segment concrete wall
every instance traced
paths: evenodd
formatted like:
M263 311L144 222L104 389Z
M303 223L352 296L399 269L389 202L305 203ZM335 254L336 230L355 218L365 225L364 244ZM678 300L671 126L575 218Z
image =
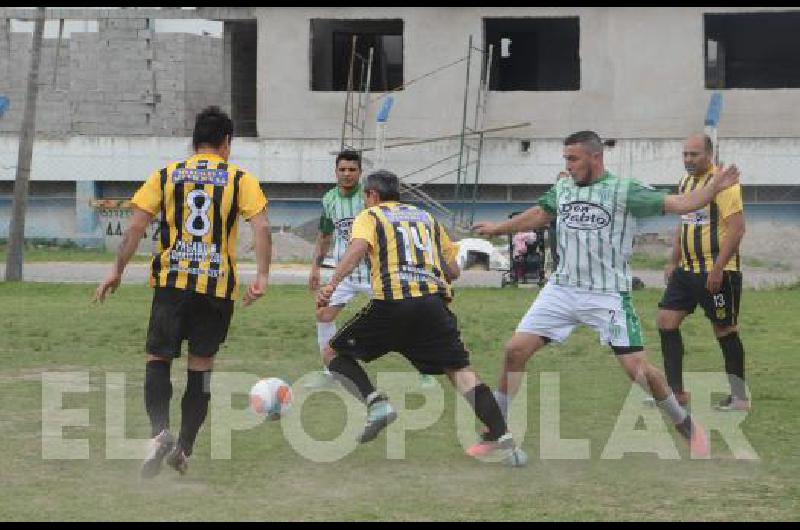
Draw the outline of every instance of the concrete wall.
M310 18L400 18L404 20L404 78L407 82L466 55L468 37L473 34L476 46L482 46L482 17L531 17L580 16L581 90L549 92L492 92L489 98L487 126L529 121L534 124L528 129L505 133L512 137L558 138L579 129L594 129L606 137L631 138L680 138L701 127L710 92L704 88L703 13L768 11L782 8L610 7L427 8L423 7L291 8L255 8L259 22L258 130L263 138L337 138L340 134L344 97L342 92L310 92ZM390 126L390 136L415 138L460 131L465 72L464 66L449 68L397 94ZM725 105L720 134L726 138L800 137L800 90L729 90L725 92Z
M100 21L97 33L72 33L69 39L63 39L58 54L58 71L54 68L58 39L46 39L43 44L37 117L37 132L50 136L82 135L185 136L191 134L196 112L211 104L230 110L230 90L226 88L225 77L219 73L223 63L223 44L221 38L174 33L155 33L146 19L117 19ZM9 33L6 25L0 23L0 93L10 98L10 109L0 120L0 132L17 133L23 116L32 34Z
M26 238L52 238L75 239L80 230L77 226L78 218L76 214L76 187L74 183L68 182L37 182L30 183L26 213L25 232ZM0 181L0 238L7 238L10 221L13 195L13 182L6 182Z
M155 169L171 161L187 157L191 150L191 139L187 137L94 137L72 136L59 139L40 139L35 142L31 178L35 181L118 181L123 182L142 181ZM265 183L333 183L333 159L339 142L328 140L279 140L236 138L233 144L232 160L251 171ZM487 143L482 161L480 183L510 185L549 184L564 166L561 139L534 140L529 153L520 153L519 141L512 139L491 139ZM798 185L797 170L800 165L800 138L772 139L724 139L719 151L726 162L736 162L742 170L742 182L748 185ZM616 147L607 150L605 159L608 168L620 175L634 177L650 184L673 185L683 171L681 158L682 140L619 140ZM440 143L388 150L386 166L402 176L422 168L425 160L436 160L457 152L457 144ZM14 181L17 152L17 137L0 135L0 181ZM406 179L410 183L425 182L457 164L453 161ZM437 185L456 183L455 172L436 181Z
M124 227L125 219L116 211L101 213L88 205L93 198L129 198L138 185L154 170L172 161L190 155L190 138L160 137L94 137L72 136L61 139L40 139L35 143L31 177L32 189L26 224L26 237L72 239L89 245L118 240L117 228ZM271 200L271 219L274 225L299 226L319 215L319 199L326 189L334 184L332 151L339 145L334 141L273 140L240 138L233 143L233 160L258 176ZM503 219L511 212L527 208L536 192L531 185L548 185L563 166L561 141L557 139L536 140L528 154L520 153L518 140L498 139L488 143L482 165L480 218ZM786 185L788 200L798 200L796 168L800 166L800 152L800 139L734 139L724 141L722 152L724 157L739 164L743 172L743 182L748 186ZM674 185L682 171L680 155L682 143L674 140L622 140L606 154L608 168L622 176L633 176L651 184ZM0 136L0 239L7 236L17 152L17 137ZM433 143L414 150L390 150L386 165L402 175L421 168L422 160L442 158L458 146ZM785 226L800 227L800 209L796 201L792 204L767 203L759 205L758 215L765 219L781 214L776 218ZM641 229L648 232L661 232L672 228L672 224L662 219L645 221ZM288 183L306 185L302 192L287 198ZM430 171L410 178L406 182L423 182L436 175ZM435 181L445 185L455 183L455 174ZM271 193L272 183L280 184L280 193ZM452 198L453 194L452 190L438 195L443 199Z

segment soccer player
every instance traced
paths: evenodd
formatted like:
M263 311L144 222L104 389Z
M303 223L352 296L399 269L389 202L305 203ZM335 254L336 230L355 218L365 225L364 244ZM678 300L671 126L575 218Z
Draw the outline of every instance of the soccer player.
M322 210L308 283L311 290L315 295L320 286L320 269L333 241L334 246L333 255L336 265L340 262L348 247L353 221L356 215L364 209L364 199L362 191L361 178L362 170L360 153L353 151L343 151L336 156L335 165L337 185L324 195L322 201ZM326 349L330 340L337 332L335 320L347 303L359 293L372 297L368 263L365 259L357 265L351 274L338 285L331 298L329 305L317 308L316 312L318 344L323 361L323 371L318 373L316 378L306 384L306 388L323 388L334 383L334 379L324 362ZM426 387L436 383L432 377L422 374L420 378L421 386Z
M684 348L679 328L685 317L699 305L711 323L722 352L731 390L731 394L716 407L721 411L750 410L750 404L744 385L744 349L738 333L737 324L742 286L742 275L740 266L739 245L745 231L745 225L740 185L735 185L716 196L708 205L683 215L674 240L673 252L665 270L666 289L660 302L657 320L667 381L682 404L688 403L689 397L683 386L682 367ZM687 174L681 177L678 192L685 194L707 186L716 169L713 163L713 144L708 136L697 134L687 138L684 145L683 158Z
M356 151L343 151L336 156L335 167L337 185L324 195L322 201L322 212L313 257L312 266L308 281L310 290L316 295L320 285L320 269L333 241L334 247L333 255L336 265L340 262L347 249L354 217L364 209L364 202L361 183L361 155ZM335 319L348 302L360 292L368 297L372 295L367 261L360 261L351 274L340 283L331 298L329 305L317 308L316 312L318 345L323 359L324 370L305 386L309 388L321 388L333 384L334 380L327 366L324 365L324 354L330 340L336 333Z
M246 290L243 302L247 306L263 295L267 289L271 255L271 235L267 212L267 201L256 178L245 170L228 162L233 134L233 121L216 107L209 107L197 115L193 135L194 155L186 160L173 163L152 173L132 198L133 213L109 275L96 289L94 299L101 303L118 288L125 268L153 218L160 215L159 253L152 259L150 283L154 290L146 347L147 357L144 386L145 407L151 423L153 437L150 450L141 468L142 478L150 478L159 473L163 460L180 473L186 473L196 436L207 414L210 397L210 379L214 356L226 338L238 291L235 256L239 215L249 221L252 229L257 263L256 277ZM172 390L170 375L172 361L180 355L183 340L188 340L187 386L181 402L181 427L177 441L170 431L169 409Z
M678 402L660 372L646 360L639 320L631 303L632 280L628 263L637 218L672 213L682 214L694 211L709 203L716 194L738 182L738 170L733 165L709 179L708 185L686 194L668 195L632 179L619 178L604 168L603 144L597 133L582 130L567 137L564 142L565 167L573 178L562 178L538 200L538 205L502 223L479 222L473 228L483 235L496 235L546 226L556 217L560 261L557 269L519 324L516 332L506 346L501 378L495 396L502 410L507 414L509 403L518 390L523 369L533 354L551 341L564 342L579 323L596 329L602 342L611 346L619 363L630 378L643 386L672 420L683 437L689 441L692 453L703 456L708 453L708 440L702 429Z
M448 309L447 302L452 296L451 283L460 273L456 260L457 249L442 226L428 212L399 202L399 179L389 171L379 171L368 175L364 188L365 202L368 208L356 217L349 247L328 284L321 288L318 295L318 305L328 306L335 290L365 256L369 255L373 298L369 304L340 330L330 342L332 350L328 354L328 367L341 383L368 406L368 420L358 440L363 443L373 440L381 430L396 419L397 414L385 395L375 388L359 362L370 362L393 350L399 352L423 374L446 374L455 387L473 407L476 415L488 429L485 441L471 448L468 454L477 457L504 458L510 465L523 465L527 458L515 445L502 414L488 386L482 383L470 366L469 355L461 340L455 315Z

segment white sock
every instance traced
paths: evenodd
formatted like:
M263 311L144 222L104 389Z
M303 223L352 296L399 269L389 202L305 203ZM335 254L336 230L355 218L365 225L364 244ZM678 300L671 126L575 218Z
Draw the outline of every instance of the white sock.
M686 411L678 402L673 392L670 392L669 396L662 401L656 400L657 405L672 419L673 423L678 424L682 423L688 415Z
M508 417L508 409L510 400L509 397L498 389L492 392L498 405L505 419L509 418Z
M318 343L321 354L326 346L327 347L330 341L336 333L337 329L335 322L331 322L325 323L317 322L317 331ZM330 375L330 372L325 365L324 370L325 375Z

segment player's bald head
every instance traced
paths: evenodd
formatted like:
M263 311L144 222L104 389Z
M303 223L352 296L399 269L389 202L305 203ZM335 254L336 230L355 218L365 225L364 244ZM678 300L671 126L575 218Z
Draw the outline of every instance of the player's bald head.
M685 147L687 151L703 151L709 155L713 154L713 142L709 136L701 133L696 133L688 136L685 142Z
M704 134L693 134L686 138L683 150L683 159L685 168L688 174L695 176L701 175L707 172L713 161L713 144L710 138Z

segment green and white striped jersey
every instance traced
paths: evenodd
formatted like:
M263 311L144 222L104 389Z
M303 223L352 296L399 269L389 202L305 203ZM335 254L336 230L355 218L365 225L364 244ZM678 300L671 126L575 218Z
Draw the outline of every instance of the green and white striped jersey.
M553 276L554 283L592 291L613 292L629 292L633 285L628 261L631 255L633 238L636 231L636 218L663 215L666 192L656 190L636 180L620 178L607 171L598 181L588 186L577 186L571 178L562 178L538 200L538 205L548 213L556 217L557 225L556 231L557 247L560 258L558 267Z
M343 195L338 185L327 192L322 198L322 213L318 229L325 235L333 234L333 257L337 265L345 254L350 240L352 225L355 217L365 208L362 185L359 183L349 195ZM348 278L352 282L360 284L370 284L370 278L367 261L363 260L353 271Z

